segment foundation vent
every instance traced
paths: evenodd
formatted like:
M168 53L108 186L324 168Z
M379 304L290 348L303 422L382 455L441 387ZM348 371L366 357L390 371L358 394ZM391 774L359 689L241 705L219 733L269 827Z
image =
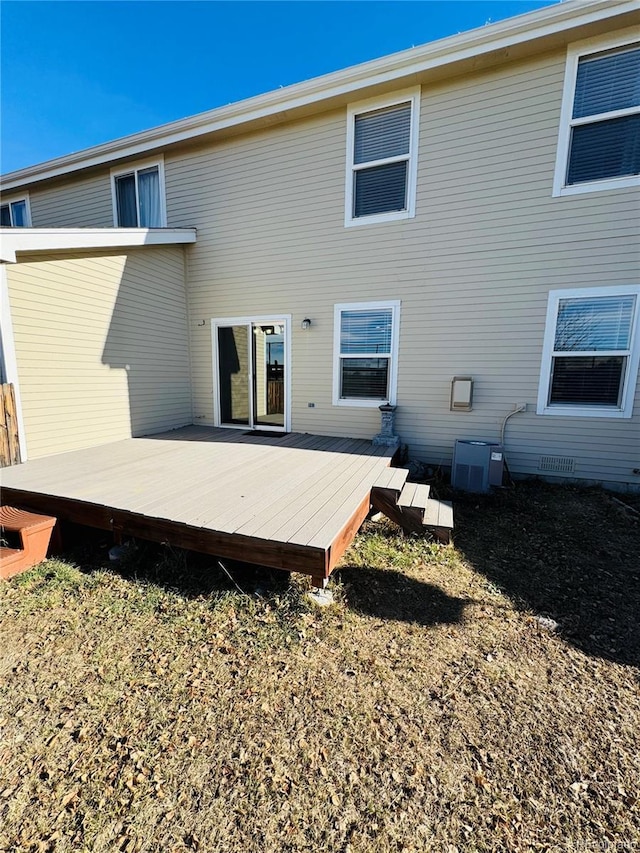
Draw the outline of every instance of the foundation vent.
M575 459L570 457L548 456L543 456L539 458L538 466L538 470L559 473L574 473L575 467Z

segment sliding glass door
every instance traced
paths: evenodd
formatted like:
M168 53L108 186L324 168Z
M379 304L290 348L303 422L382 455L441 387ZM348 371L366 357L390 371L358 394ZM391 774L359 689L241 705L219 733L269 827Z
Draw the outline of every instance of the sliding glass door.
M215 368L217 411L216 421L220 426L283 431L289 428L288 420L288 402L289 318L263 317L212 321Z

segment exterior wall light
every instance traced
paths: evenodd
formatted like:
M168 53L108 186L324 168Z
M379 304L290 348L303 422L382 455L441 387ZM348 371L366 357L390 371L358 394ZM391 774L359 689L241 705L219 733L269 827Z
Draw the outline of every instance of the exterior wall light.
M308 330L311 326L311 320L307 318L306 318L302 320L301 325L301 329L304 330Z

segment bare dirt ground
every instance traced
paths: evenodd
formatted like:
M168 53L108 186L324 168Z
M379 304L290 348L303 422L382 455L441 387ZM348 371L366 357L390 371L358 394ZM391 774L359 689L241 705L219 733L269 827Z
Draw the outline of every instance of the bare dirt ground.
M402 538L391 524L368 522L333 579L337 604L319 611L303 595L305 584L226 564L244 593L239 592L213 560L143 545L118 567L108 561L106 541L91 537L64 556L0 586L0 850L14 853L86 851L219 851L225 853L328 851L338 853L444 851L565 851L640 849L640 517L603 492L528 483L489 497L457 496L455 545L443 547L416 537Z

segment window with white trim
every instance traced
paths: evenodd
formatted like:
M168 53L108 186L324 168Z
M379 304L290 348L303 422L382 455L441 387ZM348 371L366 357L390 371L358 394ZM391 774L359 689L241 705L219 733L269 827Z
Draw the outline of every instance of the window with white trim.
M31 221L28 195L17 198L4 200L0 204L0 226L5 227L30 227Z
M139 164L134 168L111 171L114 218L114 224L118 227L162 227L166 225L163 165L161 161L151 163Z
M598 51L575 48L568 53L554 193L558 195L639 184L640 164L640 43L618 43L614 41Z
M397 377L397 362L400 301L336 304L334 318L334 378L333 405L362 406L378 406L384 403L395 404Z
M411 217L415 215L416 172L420 90L419 88L387 98L351 105L347 112L347 163L345 197L345 226L379 222Z
M640 285L552 291L549 298L537 412L541 414L630 418L632 413L640 353L639 320Z

